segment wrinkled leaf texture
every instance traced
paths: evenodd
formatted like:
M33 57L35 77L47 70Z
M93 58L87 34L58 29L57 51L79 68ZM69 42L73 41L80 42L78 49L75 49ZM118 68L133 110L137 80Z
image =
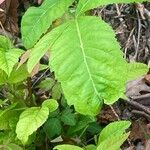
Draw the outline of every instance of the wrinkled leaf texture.
M81 17L75 20L70 21L68 26L62 34L53 45L51 48L50 66L53 71L55 71L56 78L60 81L65 95L69 104L70 105L74 104L76 109L78 112L90 115L95 114L99 111L104 99L105 103L109 104L115 102L118 98L122 96L125 89L125 85L126 81L125 77L126 71L126 63L122 56L122 52L120 51L120 47L117 41L116 41L114 33L110 26L103 21L98 18L94 17ZM61 28L58 27L54 32L60 32ZM124 75L120 76L120 71Z
M123 55L120 50L120 46L115 38L115 34L111 27L106 23L102 20L96 17L84 16L70 21L54 29L49 33L44 36L35 46L32 50L31 55L28 62L28 69L30 73L35 65L46 52L49 49L51 49L50 63L50 67L55 73L56 78L61 82L61 85L66 98L69 105L74 105L77 111L83 114L90 115L96 115L99 111L103 103L103 99L106 104L111 104L118 100L119 98L124 96L125 87L129 72L127 62L123 59ZM147 69L147 65L143 65ZM142 75L146 72L141 72Z
M22 39L26 48L30 48L34 46L34 45L39 39L42 35L42 34L46 32L52 23L53 21L62 16L71 4L72 4L73 0L44 0L44 1L41 6L37 7L30 7L26 12L23 17L22 21L21 26Z
M56 101L54 100L47 100L43 103L42 107L32 107L27 109L23 112L21 114L19 118L19 120L16 127L16 131L18 139L24 144L26 144L28 140L28 137L34 132L47 120L49 113L50 112L51 112L57 109L58 105Z

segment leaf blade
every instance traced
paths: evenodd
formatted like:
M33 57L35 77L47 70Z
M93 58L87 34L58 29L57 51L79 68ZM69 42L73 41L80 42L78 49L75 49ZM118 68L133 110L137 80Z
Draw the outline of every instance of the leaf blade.
M85 113L91 115L98 113L99 109L103 102L103 99L108 101L108 102L112 103L118 99L125 89L125 79L120 78L118 75L119 71L126 73L126 62L122 58L122 52L120 51L120 47L115 38L114 33L110 27L101 20L95 17L81 17L74 21L71 21L68 28L64 32L58 39L57 41L51 48L50 66L54 71L57 78L61 83L63 90L69 104L70 105L74 105L77 111L81 113ZM113 87L110 87L110 85L107 81L108 78L111 78ZM118 79L121 84L121 88L117 85ZM111 43L115 46L110 48L109 44ZM109 84L109 86L105 87L102 84ZM113 63L114 73L111 67ZM105 92L103 92L102 88L106 88ZM89 33L90 29L94 31ZM106 61L111 62L105 64ZM97 65L101 63L101 66ZM108 70L103 68L109 68ZM97 42L98 38L100 40ZM110 70L112 71L110 75ZM102 74L99 72L104 72ZM114 94L114 89L116 90ZM88 27L86 26L88 23ZM116 56L116 60L114 59ZM104 77L106 80L104 81ZM124 70L121 69L124 68ZM103 71L106 70L106 72ZM87 89L87 91L84 90Z
M139 2L150 1L148 0L100 0L102 1L98 0L93 0L95 1L91 0L80 0L78 6L77 5L76 16L82 15L81 14L88 10L95 8L99 6L107 5L115 3L130 3Z
M64 0L66 1L58 0L45 0L40 7L36 8L37 7L30 7L27 11L23 17L21 25L22 26L21 30L22 34L22 38L25 46L26 48L30 48L34 46L35 42L36 43L43 33L45 33L50 26L54 20L62 16L71 4L74 1L72 0ZM30 33L29 31L30 29ZM38 33L37 31L38 29ZM50 19L47 19L48 18Z

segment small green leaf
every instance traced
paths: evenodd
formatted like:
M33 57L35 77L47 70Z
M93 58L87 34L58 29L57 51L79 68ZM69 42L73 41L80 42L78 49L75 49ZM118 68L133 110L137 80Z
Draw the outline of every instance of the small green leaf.
M6 73L2 70L0 68L0 85L2 85L6 83L7 83L7 77L8 77Z
M69 109L65 110L62 112L61 119L62 122L67 125L74 126L76 123L75 113L74 115L70 110L71 109L67 110Z
M26 78L30 75L29 74L27 70L27 66L24 64L21 66L16 70L16 68L13 68L13 69L9 77L8 78L7 83L11 83L12 84L20 82L26 79L28 79Z
M5 50L11 49L12 48L12 44L9 38L8 38L4 36L0 35L0 48L4 49Z
M149 69L147 65L140 63L134 62L136 63L131 63L127 64L128 66L128 78L127 76L128 80L132 80L146 74L147 73Z
M51 112L55 111L58 107L58 104L56 100L52 99L47 99L49 100L45 100L42 104L42 107L46 107L49 108L50 113Z
M85 12L86 11L97 7L100 6L111 4L116 3L130 3L139 2L150 1L150 0L80 0L78 5L77 8L76 12L76 16L78 16Z
M41 82L38 86L40 89L48 91L49 90L54 86L55 82L55 80L51 78L47 78Z
M63 145L59 145L55 147L54 146L54 150L83 150L83 149L77 146L65 144Z
M83 149L86 150L96 150L98 148L96 146L91 144L92 145L88 145Z
M130 132L126 133L122 135L118 135L112 136L106 140L105 140L102 142L100 144L97 148L97 150L116 150L120 149L120 147L125 141L128 137L130 133L128 133Z
M1 57L0 62L0 69L1 69L9 76L12 71L14 66L19 60L19 58L23 52L21 49L12 49L4 50L0 48L0 59Z
M68 131L68 133L69 135L76 134L76 132L80 131L85 128L89 126L89 124L95 121L95 118L90 116L85 116L81 115L81 117L80 115L77 121L77 124L75 126L71 126Z
M23 148L18 145L17 145L13 143L10 143L6 145L7 149L5 150L23 150Z
M25 46L27 48L32 48L34 45L42 35L44 33L45 33L52 23L55 20L63 15L68 8L73 2L75 0L44 0L44 1L41 6L37 7L30 7L26 12L23 17L21 25L22 38Z
M108 125L101 131L98 142L98 145L102 142L109 139L110 138L115 137L113 136L118 136L123 134L127 128L130 128L128 127L132 124L131 123L130 121L117 121L112 123L111 123Z
M49 113L49 108L47 107L32 107L27 109L22 113L21 114L19 120L16 127L16 131L18 139L22 141L23 144L26 144L30 135L34 132L47 120Z
M59 100L61 98L62 92L61 86L60 83L56 83L52 89L52 98Z
M60 120L57 118L49 118L45 124L44 125L44 130L48 137L49 138L51 139L52 138L56 136L58 136L62 133L61 132L62 129Z

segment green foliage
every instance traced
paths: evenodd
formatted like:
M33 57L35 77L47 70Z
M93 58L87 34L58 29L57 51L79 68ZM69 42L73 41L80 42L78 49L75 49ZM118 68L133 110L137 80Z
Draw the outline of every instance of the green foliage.
M59 145L54 148L54 150L84 150L81 148L73 145L69 145L65 144L63 145Z
M81 141L75 141L80 145L86 142L86 134L94 136L98 144L94 145L88 145L82 148L72 145L58 145L53 149L64 150L81 150L85 149L90 150L118 150L123 143L129 136L129 132L125 134L125 130L130 126L130 121L122 121L111 123L102 130L100 123L96 121L96 116L102 107L103 103L108 104L112 104L120 98L124 96L126 83L128 81L144 75L149 69L146 65L139 63L128 63L123 58L123 54L120 50L121 48L115 37L113 29L104 21L100 18L85 15L84 13L89 10L99 6L115 3L120 3L141 2L145 0L104 0L100 1L96 0L81 0L77 1L71 0L44 0L41 6L29 8L23 17L21 24L22 40L27 49L31 48L29 56L24 56L29 60L18 68L19 58L23 54L23 50L14 47L12 41L6 37L0 35L0 82L2 94L0 101L0 148L4 148L9 150L36 149L37 144L41 149L43 143L45 149L45 143L51 149L47 143L58 136L69 143L76 139ZM38 70L46 76L45 80L43 74L34 83L34 79L30 78L29 73L36 72L33 68L38 64L40 60L45 54L49 54L49 65L43 65ZM36 86L39 91L45 93L40 98L36 92ZM47 79L48 66L51 69ZM42 77L43 81L37 86ZM100 133L98 140L96 135ZM44 71L46 68L46 74Z
M127 63L128 67L128 72L130 72L128 75L128 80L132 80L139 77L143 75L145 75L146 72L148 72L148 69L147 65L140 63L134 63L136 62L128 64Z
M23 150L23 148L13 143L8 143L10 144L5 145L5 150Z
M95 121L95 118L90 116L87 116L79 115L77 121L75 122L77 122L75 126L70 126L69 131L68 129L68 134L71 135L73 135L77 133L78 132L82 133L80 132L85 129L89 126L89 124Z
M0 49L0 69L1 69L9 76L13 69L14 65L18 62L19 58L23 52L22 50L15 48L13 48L11 44L10 45L11 41L9 41L9 39L5 37L0 35L0 43L3 43L0 46L1 46Z
M2 70L0 70L0 85L7 84L5 83L14 84L20 82L21 82L26 79L27 79L27 78L29 75L29 73L28 73L26 65L23 65L17 69L16 68L15 66L9 76Z
M115 122L111 123L104 128L101 132L99 137L98 144L99 145L105 141L111 141L112 139L112 143L116 144L115 143L116 141L114 137L118 137L124 135L125 130L128 128L130 128L128 127L132 124L128 121L117 121L119 122ZM122 136L124 137L123 139L127 136ZM105 144L107 145L110 143L106 144L105 142L104 146ZM118 138L118 139L122 139L120 138L122 137ZM110 144L109 146L111 147Z
M63 24L60 28L60 32L53 32L51 35L51 32L47 33L44 37L43 39L42 37L34 47L31 52L30 55L29 59L27 63L28 71L31 72L35 66L48 50L58 38L66 27L66 23L64 26ZM38 50L38 54L37 52Z
M49 109L51 112L51 110L53 111L58 108L56 107L58 106L54 100L49 100L45 101L42 105L42 107L35 107L27 108L20 116L18 124L17 122L16 131L18 139L20 139L24 145L25 143L26 145L27 140L28 142L28 137L40 127L47 119L49 114Z
M126 74L126 63L122 56L118 42L116 41L114 33L108 24L96 17L81 17L73 21L70 21L68 26L57 40L57 43L53 44L51 48L50 68L55 71L56 78L60 81L66 98L69 105L74 105L76 110L82 114L91 115L96 115L99 111L103 103L103 99L108 103L112 103L122 96L125 86L126 82L125 78L120 77L119 72ZM56 32L60 32L60 27L54 29L51 33ZM93 32L89 32L91 28ZM89 25L85 27L86 23ZM70 56L67 58L68 54Z
M62 111L61 117L61 121L66 125L74 126L76 124L76 120L74 112L73 114L72 111L69 109L65 109L67 110Z
M42 34L46 32L52 23L53 21L62 16L71 4L72 4L73 0L44 0L43 4L37 8L35 7L31 7L28 9L23 17L21 25L22 26L21 30L22 34L22 38L25 46L26 48L30 48L34 46L34 45L39 39L42 35Z
M132 124L128 121L119 121L111 123L104 128L100 134L100 136L98 142L99 142L97 146L91 145L86 146L85 149L86 150L116 150L120 149L120 147L128 137L129 136L129 132L127 133L125 133L125 130ZM81 148L76 146L68 145L63 144L65 145L59 145L54 148L55 149L62 150L77 149L75 150L79 149L84 150Z
M49 139L51 139L56 136L59 136L60 135L62 130L61 121L57 118L49 118L46 122L44 126L44 130Z
M54 29L49 33L44 36L35 46L32 50L31 55L28 62L28 69L30 73L33 68L40 59L48 49L51 49L50 67L55 73L56 77L61 84L64 93L66 98L69 105L74 105L76 110L77 111L83 114L90 115L96 115L100 111L103 101L107 104L112 104L124 95L126 82L128 81L128 77L133 75L130 69L130 65L121 57L123 57L119 44L115 38L114 32L110 26L106 23L100 19L96 17L77 17L79 18L70 21ZM134 72L134 74L142 75L149 69L143 65L144 69L139 72ZM120 77L120 71L123 74ZM91 30L92 28L92 32L88 32ZM36 52L39 51L39 53Z
M112 139L107 139L107 140L102 142L97 148L97 150L113 150L111 149L115 150L119 150L120 148L120 147L128 137L130 133L126 133L122 135L117 135L111 138Z
M76 16L78 16L82 14L86 11L97 7L100 6L111 4L116 3L130 3L139 2L150 1L148 0L79 0L79 2L78 6L76 10Z
M38 86L39 89L40 87L40 89L48 91L49 90L55 85L55 83L54 79L50 78L47 78L41 82Z

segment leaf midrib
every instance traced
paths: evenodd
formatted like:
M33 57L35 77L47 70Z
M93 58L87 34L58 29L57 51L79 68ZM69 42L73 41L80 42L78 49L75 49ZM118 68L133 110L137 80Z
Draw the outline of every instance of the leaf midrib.
M89 77L91 81L94 91L97 95L99 98L100 98L96 87L91 75L91 73L87 63L86 56L84 49L84 45L83 44L80 30L79 26L78 21L76 18L75 21L77 31L78 39L79 37L80 47L82 52L83 58L87 71Z
M83 10L90 0L87 0L85 4L84 3L83 8L82 6L80 10L76 15L76 17L78 17L82 11Z

